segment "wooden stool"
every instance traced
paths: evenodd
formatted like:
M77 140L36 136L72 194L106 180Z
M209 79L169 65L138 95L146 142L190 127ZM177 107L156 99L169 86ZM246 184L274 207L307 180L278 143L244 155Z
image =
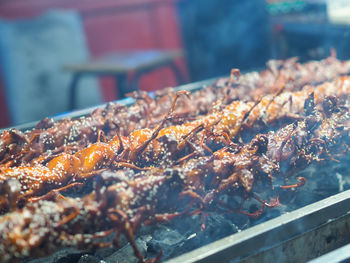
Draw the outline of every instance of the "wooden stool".
M162 50L150 50L146 51L127 51L110 53L84 63L79 64L65 65L64 70L74 73L70 84L69 109L72 110L75 108L77 88L80 78L85 75L104 76L114 76L116 79L116 91L120 94L120 98L124 98L126 93L133 91L138 89L139 80L142 75L162 67L169 67L173 71L178 83L181 84L184 82L181 72L173 60L183 55L183 52L179 50L172 51ZM133 72L134 76L130 83L127 83L128 74Z

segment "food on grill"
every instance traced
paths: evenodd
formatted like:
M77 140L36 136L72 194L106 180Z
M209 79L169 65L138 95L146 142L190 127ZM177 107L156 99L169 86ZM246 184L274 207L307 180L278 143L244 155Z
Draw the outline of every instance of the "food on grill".
M259 74L251 73L240 76L236 69L230 79L218 81L216 91L212 86L193 93L192 100L188 98L189 92L167 90L168 94L161 91L155 100L142 92L132 94L136 99L136 104L128 108L111 103L104 109L97 109L88 116L73 120L67 119L55 122L48 119L41 121L33 130L26 132L12 130L4 131L0 138L0 208L3 214L0 219L0 253L6 262L46 255L63 246L74 246L86 249L117 244L120 234L124 234L131 244L138 259L142 263L143 257L135 244L134 233L142 226L170 220L181 216L201 214L204 220L207 211L234 212L253 217L259 217L265 207L275 207L279 205L277 189L284 190L301 187L307 180L300 176L295 184L287 182L296 172L312 163L325 159L336 160L335 156L347 154L349 147L349 107L347 101L350 90L350 77L344 77L316 86L312 86L348 72L350 68L347 62L341 62L332 57L320 62L312 62L302 65L293 60L283 62L269 61L269 69ZM93 182L93 189L85 189L79 194L80 198L63 196L61 192L85 186L89 182ZM261 208L253 212L243 210L243 204L250 197L261 203ZM242 207L233 207L223 196L235 196L241 198ZM93 242L95 238L107 236L117 232L115 240L109 243ZM329 75L315 75L311 79L308 74L326 70L331 67ZM158 261L162 255L160 250L159 255L150 262Z
M129 107L121 105L110 103L103 109L97 109L87 116L72 120L68 118L58 121L46 118L42 121L32 130L23 133L17 130L10 130L0 135L0 164L15 160L14 165L18 165L29 162L33 158L44 155L49 155L71 149L75 150L97 140L97 130L103 130L107 138L111 139L118 131L121 135L128 136L132 131L143 128L154 127L163 120L165 114L171 106L175 93L171 88L156 92L156 99L152 99L146 92L137 92L130 95L136 99L136 103ZM284 85L284 91L296 91L307 85L316 85L346 74L350 73L350 62L337 60L334 53L329 58L319 61L313 61L303 64L297 63L297 59L293 58L285 61L272 60L267 63L267 69L259 73L253 72L240 75L236 69L230 78L219 79L214 86L210 86L194 92L191 100L179 98L175 112L174 117L167 122L178 124L188 120L195 119L212 111L216 102L220 101L223 105L227 105L234 100L255 101L263 95L276 93Z
M73 154L65 152L60 154L46 157L42 156L31 161L32 166L3 167L0 171L0 182L10 178L17 178L21 185L21 193L17 198L21 199L40 195L54 188L59 188L66 185L70 180L81 181L99 173L102 169L114 167L126 167L138 169L147 169L147 165L170 165L176 162L182 162L198 153L202 145L207 145L209 140L214 137L216 142L221 141L228 144L232 141L237 141L237 136L239 132L252 130L257 124L268 126L280 120L290 119L296 120L301 118L305 101L310 93L314 93L316 105L327 96L332 95L342 98L350 93L350 78L344 77L332 83L326 83L314 88L309 86L297 92L282 92L283 86L275 95L267 95L255 103L251 102L234 101L220 111L216 111L194 121L180 125L163 128L165 121L173 116L177 98L182 94L188 95L188 92L178 92L168 114L158 126L153 129L147 128L133 131L127 138L118 134L108 142L101 142L100 139L86 147L79 150ZM205 146L202 151L213 152L209 147Z
M176 217L191 214L203 213L212 209L226 211L243 213L250 216L259 216L264 208L278 206L278 196L273 196L270 203L261 199L258 194L269 190L273 195L277 180L284 183L284 179L312 162L319 161L325 158L331 158L335 154L345 154L349 148L349 131L350 125L349 108L338 104L334 97L323 99L322 110L315 110L312 92L305 104L306 116L296 122L266 134L258 134L247 144L234 144L226 146L209 156L195 158L169 168L152 168L146 171L134 172L127 170L120 170L117 177L100 175L99 184L93 192L79 199L59 196L46 196L27 205L23 209L14 211L3 216L0 220L0 234L3 238L0 242L0 251L4 258L4 262L12 262L17 258L28 256L41 256L63 246L76 246L84 248L98 246L113 245L91 242L96 238L105 236L115 232L125 235L131 243L138 259L142 262L142 257L134 241L134 234L142 223L149 224L170 220ZM240 196L243 202L247 197L255 198L262 204L260 209L252 214L231 206L220 198L223 194ZM281 188L299 187L305 180L299 177L300 184L289 186L280 184ZM172 196L176 202L165 201L164 196ZM260 183L256 184L257 179Z
M221 79L217 82L217 86L222 87L235 87L235 89L231 89L227 92L231 93L230 97L243 100L254 100L259 98L259 96L277 91L281 82L285 82L285 90L295 91L307 85L315 86L327 81L331 81L340 76L349 74L350 70L350 61L340 61L336 59L335 51L333 51L331 56L321 61L311 61L304 64L297 63L297 58L291 58L287 60L270 60L267 64L267 69L259 73L255 72L248 73L238 78L234 76L237 71L233 70L230 78L226 78Z

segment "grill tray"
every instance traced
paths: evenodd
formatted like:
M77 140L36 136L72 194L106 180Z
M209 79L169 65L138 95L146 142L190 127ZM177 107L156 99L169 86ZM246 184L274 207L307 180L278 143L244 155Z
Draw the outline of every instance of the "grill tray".
M252 227L224 238L165 262L170 263L215 262L304 262L317 257L350 243L350 189L309 205ZM104 107L105 105L98 106L61 114L53 117L54 121L67 117L74 118L83 116L91 112L98 107ZM187 90L194 91L213 84L217 78L193 83L176 87L175 90ZM23 130L27 130L33 128L37 122L33 122L25 124L11 127ZM132 104L134 100L130 98L126 98L115 102L128 106Z

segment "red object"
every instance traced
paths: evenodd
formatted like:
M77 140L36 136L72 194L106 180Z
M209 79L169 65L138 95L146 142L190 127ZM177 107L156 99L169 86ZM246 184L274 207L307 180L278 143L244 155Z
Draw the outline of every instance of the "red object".
M279 33L283 31L284 29L284 28L283 24L279 23L276 23L274 27L274 31L275 29L276 33Z
M183 48L179 30L175 4L176 0L102 0L98 1L94 0L82 0L78 1L64 0L54 0L50 1L44 0L12 0L12 1L0 1L0 17L8 19L15 19L32 17L53 8L72 9L79 11L82 15L89 48L92 56L100 55L104 53L118 50L149 49L179 49ZM175 78L169 69L161 69L144 77L141 80L140 88L149 91L177 85ZM104 100L108 101L116 99L114 79L104 77L101 81ZM10 125L6 104L3 92L3 88L0 82L0 108L1 112L0 119L0 127L4 127ZM187 71L183 58L176 62L179 64L182 71L187 77Z

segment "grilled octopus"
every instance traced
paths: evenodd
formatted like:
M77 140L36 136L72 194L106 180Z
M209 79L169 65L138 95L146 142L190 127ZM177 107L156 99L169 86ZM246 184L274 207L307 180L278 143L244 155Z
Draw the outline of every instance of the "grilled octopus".
M58 121L47 118L41 121L33 130L23 133L17 130L7 131L0 135L0 163L15 166L24 164L39 156L55 154L66 151L75 151L95 141L97 137L97 131L102 129L109 140L118 132L124 136L128 136L132 131L147 128L154 128L164 119L165 113L172 103L175 92L171 89L164 90L156 92L156 99L152 99L144 92L138 92L130 95L136 99L136 103L128 107L110 102L105 109L98 109L91 114L82 118L72 119L68 118ZM230 104L233 100L254 101L258 100L261 95L278 91L281 85L285 85L285 90L293 92L300 89L305 85L317 85L350 72L350 66L348 62L340 61L336 59L335 51L329 58L318 62L314 61L301 64L294 58L284 61L278 61L272 60L267 63L267 69L259 73L238 74L239 70L233 70L232 78L219 80L214 86L205 87L201 90L193 92L191 101L180 98L176 111L176 117L167 120L168 123L177 124L187 120L195 119L212 111L214 102L221 101L224 106Z
M200 119L180 125L163 128L165 121L173 116L177 98L184 94L188 95L188 92L178 92L166 117L155 129L146 128L132 132L128 137L117 134L108 142L97 142L72 154L64 153L54 156L44 165L35 159L33 166L3 167L0 171L0 185L10 178L17 178L22 186L21 194L25 197L39 196L51 189L60 188L73 180L82 181L95 175L103 169L128 167L140 170L147 169L151 166L165 166L181 162L199 154L203 155L202 145L209 153L213 151L205 145L211 136L218 137L227 145L232 144L232 140L243 130L253 130L254 124L263 122L270 124L281 118L286 118L294 112L298 113L297 119L301 118L304 106L302 102L306 100L311 91L314 97L315 102L317 106L325 96L332 95L345 99L350 90L350 81L348 77L344 77L332 83L326 83L317 87L313 90L309 87L295 93L287 92L280 92L274 95L267 95L256 103L251 102L247 103L236 100L222 110L208 115ZM286 108L285 101L290 103L292 99L293 104Z
M202 213L219 207L234 212L238 212L253 216L259 215L261 211L251 214L222 201L221 195L237 195L243 198L253 197L262 203L262 207L273 207L279 204L276 198L269 203L259 198L258 191L274 191L276 180L286 180L292 176L291 171L294 172L322 159L332 159L333 154L344 154L348 152L350 141L349 133L350 125L349 107L341 104L333 97L328 97L323 100L320 111L316 109L312 92L304 102L305 117L280 129L263 134L258 134L247 144L232 144L221 149L208 156L195 158L169 168L153 168L127 175L125 170L120 170L121 175L117 176L112 183L107 183L108 179L101 175L95 190L91 193L80 199L57 196L50 200L41 200L29 204L22 209L6 214L0 218L0 234L3 238L0 242L0 251L4 258L4 262L13 262L29 255L42 256L61 246L73 246L89 248L114 244L96 243L92 242L93 239L117 232L116 244L120 234L124 234L131 243L135 253L140 262L144 260L135 243L134 236L142 223L149 224L170 220L180 216ZM299 178L300 183L293 185L282 185L282 189L301 186L306 179ZM173 196L174 202L165 201L163 196ZM159 261L161 254L151 261Z

